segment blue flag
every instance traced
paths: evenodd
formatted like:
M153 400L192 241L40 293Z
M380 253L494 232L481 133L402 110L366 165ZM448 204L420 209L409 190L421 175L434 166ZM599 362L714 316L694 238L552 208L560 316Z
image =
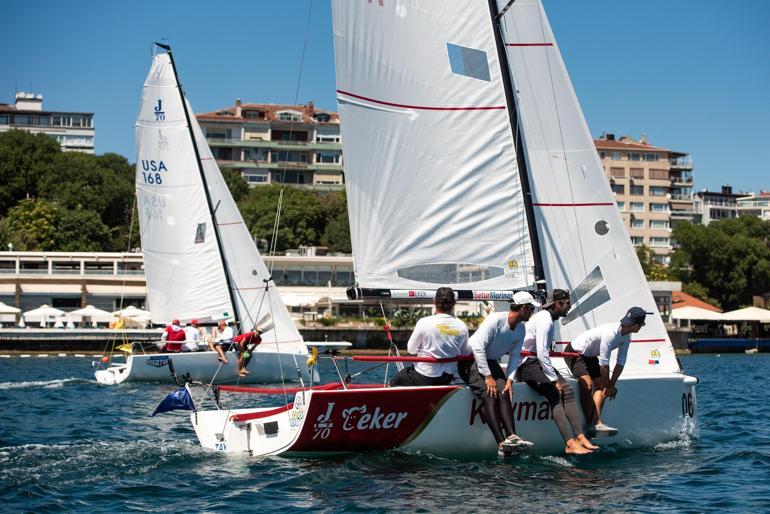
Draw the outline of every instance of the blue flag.
M195 410L194 404L187 387L181 387L181 388L167 395L165 399L160 403L151 416L153 416L157 414L174 410Z

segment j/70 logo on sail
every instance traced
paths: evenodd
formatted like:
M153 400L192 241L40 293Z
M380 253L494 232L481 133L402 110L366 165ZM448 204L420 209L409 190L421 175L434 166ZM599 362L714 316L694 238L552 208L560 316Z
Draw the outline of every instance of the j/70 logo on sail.
M164 121L165 119L165 112L163 111L162 104L162 100L158 98L158 102L157 104L154 108L155 117L155 121Z
M371 413L367 405L362 405L343 409L341 413L342 421L341 427L344 431L349 432L355 430L362 431L366 430L397 429L404 420L408 417L408 412L390 412L386 414L378 405ZM313 439L328 439L335 424L331 420L335 403L330 402L325 413L318 416L314 428L314 432Z

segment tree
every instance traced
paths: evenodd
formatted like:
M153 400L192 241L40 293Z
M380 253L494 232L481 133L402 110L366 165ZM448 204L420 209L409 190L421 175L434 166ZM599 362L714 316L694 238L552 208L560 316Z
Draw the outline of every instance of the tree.
M335 217L328 221L323 235L321 239L321 244L328 247L330 252L334 252L351 253L352 249L347 212L345 212Z
M653 281L665 281L670 279L670 278L667 268L654 260L654 252L649 248L644 245L637 248L637 256L640 262L643 271L647 279Z
M21 200L36 197L38 182L40 177L53 170L55 158L61 154L58 143L53 139L43 134L32 134L18 130L11 130L0 134L0 185L0 217L4 215Z
M8 211L8 216L0 222L0 238L4 247L11 243L17 251L57 251L57 223L59 215L57 207L51 203L44 200L29 200L22 200L22 201Z
M239 202L247 196L249 192L249 187L246 181L241 174L241 173L230 168L221 168L222 175L235 202Z
M75 210L60 209L56 222L56 231L55 244L57 251L91 251L95 252L116 250L112 247L109 229L95 212L81 209Z

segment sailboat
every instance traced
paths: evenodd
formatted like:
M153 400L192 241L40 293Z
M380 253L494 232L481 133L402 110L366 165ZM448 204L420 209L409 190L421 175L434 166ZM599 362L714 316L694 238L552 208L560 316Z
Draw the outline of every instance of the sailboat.
M225 319L233 320L237 331L247 332L268 314L272 317L273 328L261 335L263 341L256 349L246 368L251 374L238 378L235 355L230 352L227 363L220 363L215 351L152 354L130 353L125 364L114 364L95 373L99 383L112 384L128 381L173 381L170 365L181 375L188 373L193 380L209 383L233 383L278 382L309 379L308 348L294 324L257 249L223 178L179 82L170 46L157 44L165 52L156 53L145 82L136 127L137 152L136 169L136 189L147 286L148 305L154 323L169 323L174 319L204 323Z
M569 289L574 308L557 323L557 339L563 346L583 330L620 319L631 305L656 313L656 305L624 227L540 0L446 0L434 3L333 0L338 98L346 158L346 181L357 284L349 290L349 297L384 301L429 300L440 285L454 288L459 300L503 301L519 290ZM495 457L496 447L479 409L481 405L463 385L397 388L344 382L295 390L293 403L251 409L196 411L190 420L203 447L230 453L301 455L387 449L451 456ZM660 317L650 315L645 327L632 342L616 400L606 404L601 418L623 432L617 438L597 437L596 443L640 448L675 439L695 427L697 378L684 374ZM564 446L546 400L521 383L515 384L513 411L518 435L534 443L533 452L562 453ZM570 376L562 359L552 359L565 377Z

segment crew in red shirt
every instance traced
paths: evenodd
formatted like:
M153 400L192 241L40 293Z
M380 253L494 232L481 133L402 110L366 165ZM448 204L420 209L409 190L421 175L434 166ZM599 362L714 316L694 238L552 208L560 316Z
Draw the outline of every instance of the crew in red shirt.
M181 352L182 348L182 344L186 339L185 331L181 328L179 319L173 319L171 325L166 327L161 337L161 341L165 341L164 352L171 353Z

